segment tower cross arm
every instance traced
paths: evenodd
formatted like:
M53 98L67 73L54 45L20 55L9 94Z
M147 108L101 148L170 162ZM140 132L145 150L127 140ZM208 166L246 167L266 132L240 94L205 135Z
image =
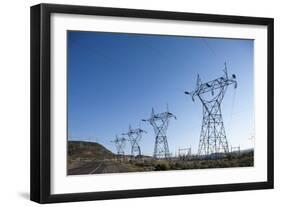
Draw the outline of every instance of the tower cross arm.
M234 87L237 88L237 85L236 76L233 74L231 78L222 77L215 79L211 81L206 82L199 85L197 87L194 91L191 92L185 91L185 94L190 95L191 95L194 100L194 96L209 92L211 92L226 86L234 84Z
M175 118L176 120L176 117L173 113L169 112L163 112L165 113L160 113L156 115L154 115L153 119L155 120L160 119L160 120L167 117ZM148 121L149 121L152 119L150 118Z
M225 77L221 77L216 79L202 84L196 92L198 94L210 92L223 87L230 85L235 84L235 88L236 88L237 82L234 78L229 79L223 78Z

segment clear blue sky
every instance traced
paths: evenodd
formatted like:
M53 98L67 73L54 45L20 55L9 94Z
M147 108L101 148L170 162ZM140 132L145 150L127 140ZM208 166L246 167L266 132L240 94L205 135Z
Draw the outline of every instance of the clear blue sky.
M141 141L141 148L144 154L152 155L154 144L154 135L152 127L147 123L139 121L150 116L151 108L154 107L156 113L165 111L168 102L170 111L177 116L177 120L171 120L167 134L170 151L173 153L180 148L192 146L192 152L196 153L198 148L202 116L202 105L198 99L192 102L191 97L184 94L184 90L192 91L195 87L197 72L203 82L223 76L224 63L226 60L229 74L236 73L238 84L236 92L232 85L228 89L222 104L222 109L227 137L229 144L235 146L240 145L242 149L251 148L255 144L249 139L254 132L253 73L253 40L170 36L91 32L68 31L68 134L68 138L72 140L88 140L97 141L116 153L114 145L110 141L116 136L127 131L129 124L133 127L139 127L140 122L142 128L148 132ZM130 146L127 142L126 153L130 153Z

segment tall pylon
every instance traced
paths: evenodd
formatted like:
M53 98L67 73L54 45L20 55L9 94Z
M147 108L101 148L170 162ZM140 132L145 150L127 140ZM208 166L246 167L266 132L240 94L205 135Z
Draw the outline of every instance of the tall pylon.
M126 142L126 139L123 137L119 137L116 135L114 140L110 141L114 143L117 151L117 158L118 160L122 160L123 159L125 154L124 151L125 146Z
M196 89L192 92L184 92L191 96L194 102L196 96L200 100L203 106L203 116L198 152L199 156L203 155L207 156L212 155L216 156L222 153L229 153L229 148L225 130L222 115L221 108L221 104L227 89L229 85L235 84L234 85L235 90L237 87L236 75L234 73L230 78L228 75L226 63L223 71L224 75L221 77L208 82L202 83L198 74L197 77Z
M125 133L121 134L127 136L129 141L130 141L131 147L131 157L134 158L141 158L141 154L140 141L142 138L142 134L147 132L145 131L140 128L132 129L131 125L129 125L129 128L127 133Z
M169 112L168 105L167 106L167 111L162 113L155 114L153 107L152 110L151 115L149 119L145 119L141 120L144 121L149 122L152 126L154 130L155 136L155 141L153 157L156 159L164 159L162 158L168 159L170 156L169 148L166 134L169 123L170 118L175 118L176 120L176 116Z

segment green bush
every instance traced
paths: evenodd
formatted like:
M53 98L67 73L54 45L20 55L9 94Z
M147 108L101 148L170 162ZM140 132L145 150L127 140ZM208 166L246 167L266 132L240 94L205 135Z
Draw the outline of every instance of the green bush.
M170 167L169 163L165 161L160 161L162 162L158 162L155 167L155 171L163 171L171 169L170 168Z

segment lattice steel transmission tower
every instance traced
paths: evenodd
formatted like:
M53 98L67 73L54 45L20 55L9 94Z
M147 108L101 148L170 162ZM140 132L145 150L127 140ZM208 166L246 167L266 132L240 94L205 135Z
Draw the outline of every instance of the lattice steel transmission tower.
M123 157L124 159L124 150L126 142L126 139L123 137L119 137L116 135L115 139L110 142L113 142L114 143L117 151L117 157L120 161Z
M185 94L191 95L193 102L197 96L201 102L203 106L203 117L200 138L199 146L198 151L198 155L213 155L215 156L221 153L229 153L229 148L225 130L222 115L221 108L221 104L227 89L229 85L234 84L234 88L237 89L237 83L235 73L230 78L228 75L226 63L225 62L224 74L223 76L214 80L208 82L202 83L198 74L197 79L197 84L195 90L192 92L185 92Z
M142 134L147 132L141 129L142 128L133 129L132 130L131 125L129 125L129 129L127 133L125 133L121 134L127 136L129 141L130 141L131 147L131 157L133 158L138 157L136 158L141 158L141 152L140 143L139 145L141 138L142 140Z
M148 119L144 119L141 121L146 121L150 123L152 126L154 130L155 134L155 139L154 152L153 156L155 159L168 158L170 157L170 155L167 138L166 134L169 123L170 118L175 118L176 120L176 116L169 112L168 107L167 105L167 111L162 113L156 114L155 115L154 110L152 107L152 112L150 118Z

